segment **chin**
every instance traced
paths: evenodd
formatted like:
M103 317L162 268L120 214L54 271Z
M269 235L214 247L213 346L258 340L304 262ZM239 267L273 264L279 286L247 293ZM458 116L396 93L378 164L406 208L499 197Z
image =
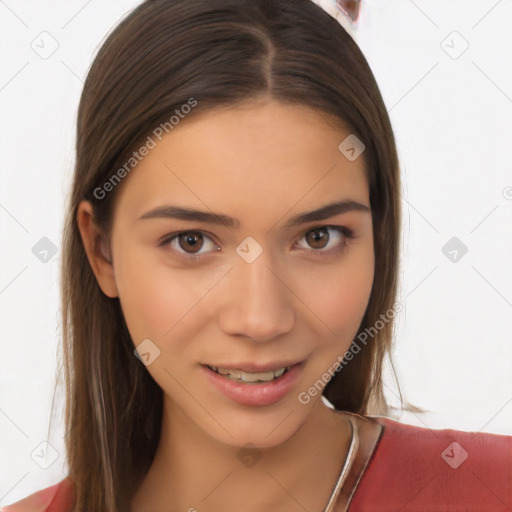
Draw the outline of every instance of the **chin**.
M202 428L207 434L225 444L235 447L243 448L249 444L261 449L271 448L281 445L293 437L307 420L309 408L299 404L287 401L280 406L275 403L273 407L257 408L246 408L238 406L235 411L228 411L224 414L215 415L221 426L215 421L211 421Z

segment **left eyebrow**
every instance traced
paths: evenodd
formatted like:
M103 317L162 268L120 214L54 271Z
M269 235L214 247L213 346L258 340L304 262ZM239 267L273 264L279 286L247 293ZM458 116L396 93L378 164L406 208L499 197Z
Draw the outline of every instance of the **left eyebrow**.
M318 209L308 212L300 214L288 220L284 227L287 228L295 227L308 222L317 221L321 221L337 215L353 211L369 213L371 208L361 203L351 200L344 200L329 204Z
M239 220L225 215L213 213L181 207L167 205L156 208L143 214L139 219L166 218L173 218L183 220L204 222L214 224L223 224L229 227L233 227L237 228L241 225ZM367 206L354 200L343 200L337 202L331 203L315 210L299 214L289 219L284 226L286 229L310 222L324 220L334 216L352 211L357 211L365 213L369 213L371 209Z

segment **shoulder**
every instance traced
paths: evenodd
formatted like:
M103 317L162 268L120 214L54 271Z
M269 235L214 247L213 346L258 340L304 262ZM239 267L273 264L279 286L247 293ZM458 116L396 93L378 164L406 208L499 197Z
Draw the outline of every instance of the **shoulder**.
M73 495L73 486L68 477L59 483L36 492L25 498L13 504L2 507L0 512L69 512L71 508Z
M395 510L398 505L405 511L423 509L427 507L464 507L469 510L510 510L512 506L512 436L478 432L469 432L451 429L434 429L403 424L391 419L378 417L366 417L370 421L380 423L384 428L374 451L353 497L350 512L377 510L376 504L389 503L389 510Z
M385 427L378 448L382 452L390 448L404 456L413 453L415 461L422 460L431 460L438 458L452 468L458 467L471 457L474 462L483 462L491 458L494 464L506 463L510 465L512 453L512 435L502 435L484 432L472 432L450 429L435 429L404 424L389 418L381 417L372 417L371 419L378 422Z

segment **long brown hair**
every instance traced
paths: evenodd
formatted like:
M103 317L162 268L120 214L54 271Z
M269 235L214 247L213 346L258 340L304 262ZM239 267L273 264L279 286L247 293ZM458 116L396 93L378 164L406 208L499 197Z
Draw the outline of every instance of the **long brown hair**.
M63 359L66 394L66 445L70 479L76 492L73 512L125 512L135 491L152 462L159 439L162 415L162 391L133 353L134 349L118 300L103 295L88 262L76 221L78 205L84 199L93 203L95 221L109 237L115 199L122 183L100 199L97 193L153 130L193 98L197 103L189 117L211 109L229 107L263 97L314 108L330 123L341 122L366 145L363 155L369 187L374 234L375 276L369 303L358 332L374 329L382 314L394 308L397 286L400 227L398 159L392 129L378 86L362 52L339 23L310 0L147 0L134 10L110 34L99 51L87 76L78 110L75 172L63 237L62 291ZM384 357L390 354L394 322L390 318L343 369L336 373L323 392L336 409L369 415L388 414L381 375Z

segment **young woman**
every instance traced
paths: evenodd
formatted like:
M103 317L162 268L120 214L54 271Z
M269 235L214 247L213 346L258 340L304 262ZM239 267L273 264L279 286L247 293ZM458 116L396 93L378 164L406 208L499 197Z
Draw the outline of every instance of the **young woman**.
M339 23L309 0L148 0L130 14L107 39L88 74L78 113L76 168L64 238L62 287L67 406L68 479L3 509L7 512L200 512L263 511L510 510L512 506L512 436L412 427L388 419L381 377L383 360L391 348L394 316L401 306L396 300L399 242L399 170L392 130L377 84L360 50Z

